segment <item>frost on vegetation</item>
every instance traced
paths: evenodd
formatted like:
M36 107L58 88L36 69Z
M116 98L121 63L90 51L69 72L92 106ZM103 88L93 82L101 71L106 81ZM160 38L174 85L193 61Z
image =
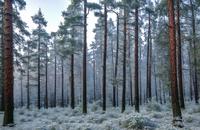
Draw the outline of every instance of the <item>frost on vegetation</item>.
M163 118L163 114L159 113L153 113L152 116L154 118L159 119Z
M192 123L193 122L193 118L191 116L187 116L189 117L186 117L185 121L189 123Z
M193 113L200 113L200 105L196 106L193 108L192 114Z
M101 101L95 101L97 102L93 102L91 105L91 107L90 107L92 112L96 112L98 109L99 111L99 109L101 105Z
M155 130L157 126L154 122L149 119L149 118L138 115L136 116L132 116L127 118L127 119L120 121L120 125L124 128L130 129L131 130L133 129L138 130L142 130L146 129L151 130Z
M146 107L146 110L149 111L155 111L159 112L163 111L163 110L162 106L158 103L154 101L152 101L148 103Z

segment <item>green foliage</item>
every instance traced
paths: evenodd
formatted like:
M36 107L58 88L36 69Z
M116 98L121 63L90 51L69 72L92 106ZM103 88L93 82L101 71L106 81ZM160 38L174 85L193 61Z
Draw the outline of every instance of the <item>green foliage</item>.
M16 4L16 5L20 10L25 9L26 3L24 0L13 0L13 3Z
M92 10L101 10L102 8L99 4L90 2L88 2L86 6L88 6L86 7Z
M39 9L38 14L37 14L33 16L32 17L33 22L36 24L38 24L38 27L42 28L40 27L44 26L46 27L47 26L47 22L44 18L43 13L42 15L41 9Z

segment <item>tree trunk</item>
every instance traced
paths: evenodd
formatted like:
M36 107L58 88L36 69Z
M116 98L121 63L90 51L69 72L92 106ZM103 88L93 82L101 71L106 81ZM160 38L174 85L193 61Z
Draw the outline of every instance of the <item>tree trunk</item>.
M160 104L162 104L162 86L161 79L159 79L159 94L160 100Z
M190 52L192 48L191 45L192 44L190 41L189 45L190 43L189 48L188 54L189 58L188 56L189 62L189 70L190 82L189 86L190 90L190 99L192 102L193 98L193 82L192 69L191 57L191 53Z
M57 58L55 54L55 59L54 57L55 62L54 65L55 63L54 68L55 66L54 71L54 76L55 74L54 79L54 107L56 107L56 95L57 91L56 93L57 87ZM56 49L55 52L56 53ZM55 46L55 48L56 48L56 47Z
M4 102L4 43L3 38L4 34L3 27L4 26L3 21L4 16L3 15L3 4L1 8L2 25L0 26L2 26L1 41L1 84L0 82L1 86L1 100L0 111L4 111L4 105L5 107Z
M126 52L127 44L126 46L127 42L127 38L126 40L127 36L127 33L126 35L127 31L127 13L125 8L124 11L124 32L123 30L124 34L124 39L123 54L123 82L122 97L122 114L125 110L126 102Z
M138 26L138 7L136 4L135 13L135 108L136 112L139 112L139 93L138 78L138 36L139 38L138 28L139 24ZM139 2L137 1L136 1L137 3Z
M117 13L117 39L116 48L116 52L115 67L115 79L114 77L115 83L114 84L115 86L113 88L113 106L116 107L116 94L117 80L118 66L118 59L119 45L119 17Z
M103 61L103 80L102 78L103 82L103 111L106 111L106 65L107 51L107 6L105 2L104 4L104 46Z
M74 54L71 54L71 108L74 109L75 105L75 101L74 88Z
M194 6L192 0L190 0L191 9L192 15L192 33L193 37L192 39L193 43L194 57L194 95L196 104L200 103L199 102L198 100L199 100L198 83L197 70L197 57L196 42L196 26L195 19Z
M177 81L177 77L176 60L176 41L175 28L175 24L174 7L174 1L172 0L168 0L168 6L169 24L169 32L170 50L170 72L171 84L172 100L172 104L173 118L173 125L175 126L182 127L182 116L180 107L179 102L178 92Z
M61 62L61 107L64 107L64 62L62 57Z
M157 82L156 69L156 62L155 60L153 66L154 64L154 78L155 88L155 92L156 100L158 103L158 93L157 86ZM154 57L155 57L155 56L154 55Z
M149 14L148 23L149 21L148 25L149 23L148 28L148 36L147 51L147 92L146 90L147 101L151 100L152 96L151 98L151 63L152 65L151 58L152 52L151 37L151 15L149 11Z
M47 55L48 51L48 47L46 43L46 50L45 61L46 59L45 66L45 79L46 77L45 82L45 107L48 108L48 53Z
M128 32L128 39L129 37L128 42L128 49L129 47L128 52L128 57L129 71L129 80L130 94L130 105L133 106L133 91L132 76L131 61L131 41L130 37L131 39L130 33L130 29Z
M14 105L13 96L13 84L14 80L13 75L13 36L12 13L13 15L12 6L12 1L10 0L4 0L4 27L3 25L4 34L3 38L4 44L4 77L4 87L5 100L4 98L5 104L5 108L3 124L5 126L9 124L13 124L14 123L13 116Z
M21 69L20 87L21 86L21 107L23 107L24 103L23 103L23 73ZM21 68L22 69L22 68Z
M30 46L31 42L26 43L28 44L28 51L27 49L28 53L27 66L27 109L31 108L30 107L30 85L29 81L30 77Z
M93 91L94 101L96 101L96 63L94 58L93 65L93 87L94 85Z
M84 42L83 57L83 113L87 113L87 9L86 4L87 6L87 0L84 0Z
M38 43L38 103L37 101L38 104L37 105L39 110L41 106L40 101L40 61L41 63L40 58L40 43L41 45L40 40L40 36L39 34ZM41 32L41 26L39 23L39 29Z
M177 14L177 26L176 24L177 30L177 36L178 52L178 84L179 88L180 104L181 108L183 108L184 110L185 106L184 99L183 88L183 84L182 77L183 79L182 74L182 54L181 45L182 47L181 42L181 37L180 22L180 0L177 0L177 10L176 8Z
M140 44L139 49L139 59L140 57L139 62L140 67L139 70L139 77L140 75L139 80L139 97L140 101L139 102L141 106L142 104L142 67L141 69L142 63L142 47ZM145 102L145 97L144 100ZM144 95L145 95L145 94L144 93Z

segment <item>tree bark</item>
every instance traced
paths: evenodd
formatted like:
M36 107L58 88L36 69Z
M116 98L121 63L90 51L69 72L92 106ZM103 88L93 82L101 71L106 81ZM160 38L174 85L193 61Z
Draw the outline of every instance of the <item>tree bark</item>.
M93 87L94 85L93 91L94 101L96 101L96 63L94 58L93 65ZM94 54L94 53L93 52L93 54Z
M190 82L189 86L190 90L190 99L192 102L193 98L193 82L192 69L191 57L191 53L190 52L192 48L191 45L192 44L190 41L189 45L190 43L188 53L189 58L188 56L189 62L189 70Z
M154 78L155 88L155 92L156 100L158 103L158 95L157 82L156 69L156 62L155 60L153 66L154 64Z
M176 40L175 27L175 23L174 6L174 1L172 0L168 0L168 6L169 24L169 32L170 50L170 66L171 70L170 71L171 84L172 100L172 104L173 118L173 125L175 126L182 127L182 116L180 107L178 93L177 80L177 76L176 59Z
M177 10L176 8L177 16L177 26L176 24L177 30L177 36L178 52L178 82L179 90L180 100L180 104L181 108L183 108L184 110L185 106L184 100L183 85L182 77L183 79L182 74L182 54L181 45L182 47L181 42L181 37L180 22L180 0L177 0L176 5L177 3Z
M2 26L1 41L1 67L2 65L1 74L1 81L2 79L1 84L1 100L0 111L4 111L4 105L5 107L4 102L4 41L3 40L4 32L3 28L4 24L3 20L4 16L3 11L4 13L3 6L2 4L1 12L2 14L1 13L2 21L2 25L0 26Z
M74 88L74 54L71 54L71 108L74 109L75 105L75 101Z
M64 62L62 57L61 62L61 107L64 107Z
M30 77L30 44L31 42L26 43L28 44L28 49L27 47L28 51L27 49L28 53L27 66L27 109L31 108L30 107L30 85L29 81Z
M119 17L117 13L117 39L116 48L116 52L115 67L115 75L114 73L115 77L115 84L114 82L115 86L113 88L113 106L116 107L116 94L117 80L118 66L118 59L119 45Z
M46 48L45 61L46 59L45 64L45 107L48 108L48 53L47 55L48 51L48 47L46 43Z
M140 44L139 49L139 66L140 64L139 73L139 97L140 101L139 102L141 106L142 104L142 67L141 69L142 61L142 47ZM145 99L144 97L144 101L145 103ZM145 95L145 94L144 93L144 95Z
M162 86L161 79L159 79L159 91L160 95L159 93L160 100L160 104L162 104Z
M20 78L20 86L21 86L21 107L23 107L24 104L24 102L23 102L23 73L21 69L21 74L20 75L21 75L21 78ZM21 68L22 69L22 68Z
M122 112L121 110L122 114L125 110L126 102L126 55L127 41L127 13L125 8L124 11L124 32L123 30L124 34L124 39L123 54L123 82L122 97Z
M87 0L84 0L84 42L83 57L83 113L87 113L87 6L86 8L87 4Z
M40 101L40 78L41 80L40 75L40 61L41 63L40 58L40 43L41 45L40 41L41 43L40 39L40 35L39 34L38 41L38 100L37 104L38 102L37 106L39 110L41 106ZM39 31L41 31L41 26L39 23Z
M105 1L104 6L104 46L103 61L103 80L102 78L103 82L103 111L106 111L106 65L107 51L107 6Z
M147 92L146 90L147 101L151 100L152 96L151 98L151 63L152 65L151 58L152 52L151 37L151 15L149 11L148 14L148 25L149 23L148 28L148 36L147 51Z
M133 106L133 89L132 76L131 61L131 41L130 37L131 39L130 33L130 29L128 32L128 39L129 37L128 42L128 49L129 47L128 52L128 57L129 71L129 81L130 95L130 105Z
M56 54L55 55L54 59L55 61L54 61L55 63L54 64L56 64L54 65L55 68L54 68L54 74L55 76L54 76L54 107L56 107L56 93L57 93L56 91L57 91L57 57ZM55 53L56 53L56 50L55 50ZM56 45L55 45L56 46ZM55 48L56 48L56 47Z
M190 0L191 9L192 15L192 33L193 37L192 39L193 43L194 57L194 95L196 104L199 104L199 97L198 86L197 67L197 57L196 42L196 24L195 19L194 6L192 0Z
M138 28L139 24L138 26L138 5L136 5L135 12L135 108L136 112L139 112L139 93L138 78L138 36L139 38ZM136 1L137 3L139 2L137 1Z
M5 100L4 98L5 104L5 108L3 124L5 126L9 124L13 124L14 123L13 116L14 105L13 88L13 84L14 80L13 75L13 35L12 14L13 14L12 7L12 1L10 0L4 0L4 27L3 25L4 34L3 38L4 44L4 77L4 88Z

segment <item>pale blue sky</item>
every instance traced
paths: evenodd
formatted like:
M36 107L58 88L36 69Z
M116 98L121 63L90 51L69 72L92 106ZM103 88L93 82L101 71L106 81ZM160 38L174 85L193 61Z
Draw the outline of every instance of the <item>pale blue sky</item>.
M50 32L54 31L53 32L57 31L59 25L63 20L61 13L62 11L67 9L67 7L71 0L26 0L27 5L25 10L21 11L21 16L24 21L28 24L30 30L31 30L37 27L36 26L32 21L31 16L35 15L38 11L39 8L41 8L43 14L46 20L48 21L46 30L50 33ZM93 13L92 11L88 17L88 40L89 44L91 43L94 37L94 33L92 31L95 25L96 19L93 15ZM89 1L93 1L94 3L94 0L87 0Z

